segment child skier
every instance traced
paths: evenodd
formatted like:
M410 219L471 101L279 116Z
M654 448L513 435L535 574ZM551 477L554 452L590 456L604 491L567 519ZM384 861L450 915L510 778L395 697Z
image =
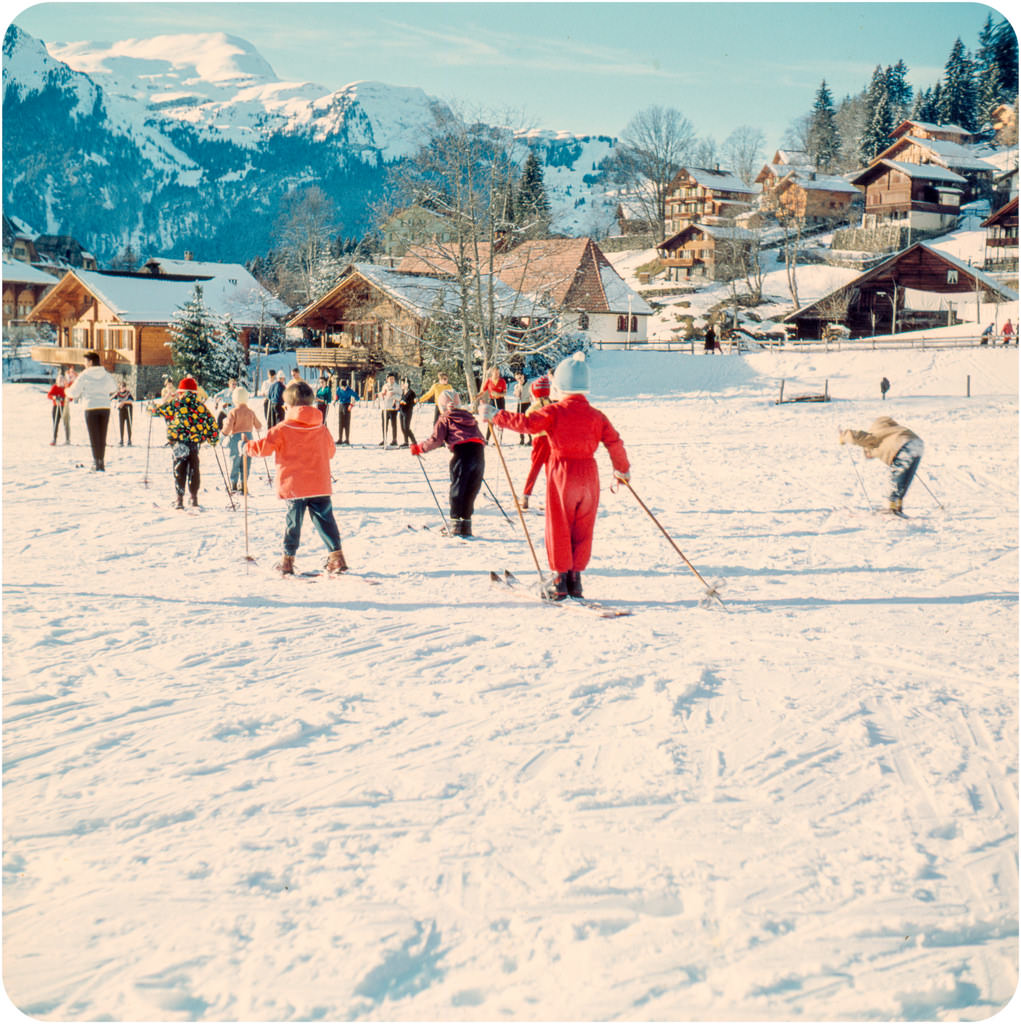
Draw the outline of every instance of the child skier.
M557 366L553 376L554 403L529 415L494 410L485 404L481 414L495 426L534 434L547 433L550 446L545 514L547 555L553 575L546 594L554 601L583 597L581 575L589 562L599 498L599 476L595 453L600 442L608 449L616 479L630 480L630 465L620 436L605 415L591 406L585 396L589 389L589 372L583 353L577 352Z
M247 404L250 396L246 388L238 385L232 392L232 407L223 425L223 435L228 438L229 452L231 457L230 486L232 490L239 491L247 486L249 459L243 453L243 446L252 439L252 431L260 429L262 425L255 413Z
M549 437L544 433L539 433L532 438L530 466L524 487L521 506L524 510L529 508L529 500L540 471L547 464L550 452ZM536 412L551 404L549 378L544 375L532 383L530 390L533 398L532 403L525 410L526 414Z
M863 447L866 458L879 458L891 468L891 491L889 497L889 511L898 515L902 514L903 499L914 477L924 451L924 445L920 438L909 429L899 425L889 416L881 416L874 421L867 432L848 429L840 431L840 444L853 443Z
M485 466L485 442L474 416L467 410L460 407L459 395L452 389L440 394L437 401L441 414L430 437L421 443L411 444L410 453L415 457L446 444L452 454L449 466L450 482L449 497L452 535L467 537L473 536L471 525L474 503L483 481Z
M65 437L65 444L70 444L69 433L69 413L66 392L66 379L62 373L58 373L57 377L46 395L52 401L52 409L53 437L50 443L51 446L56 445L59 426L63 421Z
M277 493L287 504L282 560L275 568L283 575L294 575L294 560L299 546L302 522L306 510L329 551L325 569L332 575L349 569L342 551L341 539L332 508L330 462L335 452L334 441L315 404L315 395L310 385L300 380L289 383L283 393L284 419L268 431L266 438L246 443L246 451L250 456L274 454L277 467Z
M133 395L127 385L126 377L120 377L119 386L112 396L113 403L118 412L120 439L119 445L123 447L125 427L127 431L127 445L132 446Z
M198 493L200 482L199 446L204 441L215 445L220 437L214 417L198 396L198 385L194 378L187 376L180 379L175 398L157 401L150 410L151 415L161 417L167 421L167 438L172 447L172 464L176 495L175 509L183 509L183 499L186 487L190 493L192 507L198 507Z

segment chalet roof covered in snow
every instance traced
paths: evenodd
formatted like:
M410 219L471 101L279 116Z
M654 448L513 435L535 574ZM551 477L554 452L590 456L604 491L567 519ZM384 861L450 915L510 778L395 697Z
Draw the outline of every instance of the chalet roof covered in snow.
M757 194L758 190L747 185L739 178L730 171L695 167L688 167L684 169L691 178L698 184L714 190L727 191L753 195Z
M922 139L907 135L900 143L899 148L907 144L914 144L927 150L933 154L937 161L951 169L986 171L991 173L996 170L992 165L980 158L969 148L952 141L937 139Z
M796 184L807 191L821 191L857 194L861 191L842 176L823 174L803 169L796 169L787 173L777 185L778 191L790 184Z
M967 181L964 177L946 168L936 164L919 164L885 158L881 158L850 179L853 184L866 184L870 181L885 167L900 171L911 178L938 182L949 186L966 185Z
M237 326L255 326L261 323L271 323L287 309L282 303L255 283L259 291L253 294L239 282L233 285L229 279L203 278L189 280L167 279L146 274L125 274L75 269L67 272L56 288L43 299L33 312L31 319L45 319L50 305L58 302L69 292L83 289L105 305L124 323L165 324L171 322L178 310L192 300L197 285L201 288L203 301L209 309L220 315L229 315Z
M58 278L30 264L20 260L11 260L4 256L2 264L2 276L4 282L9 282L56 285Z
M909 119L905 119L891 131L890 136L895 137L907 133L913 127L929 132L942 132L948 134L955 134L963 138L971 137L971 133L961 126L954 124L939 124Z
M242 264L199 261L189 259L179 260L162 257L151 257L143 264L143 271L154 276L164 275L202 278L203 295L207 303L213 305L214 301L230 311L235 323L255 325L269 318L278 318L288 314L288 307L260 284Z

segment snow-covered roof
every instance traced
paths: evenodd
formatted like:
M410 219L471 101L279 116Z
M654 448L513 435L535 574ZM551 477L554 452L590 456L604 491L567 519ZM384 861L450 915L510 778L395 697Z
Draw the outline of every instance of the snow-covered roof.
M805 190L815 190L853 194L857 194L861 191L853 185L844 177L835 175L828 175L801 169L788 172L784 180L796 183ZM783 187L783 181L777 187Z
M906 136L905 141L927 149L935 155L950 168L969 170L982 170L992 172L996 169L992 165L978 157L972 150L953 141L937 139L922 139L911 136Z
M955 124L940 124L910 119L907 119L894 128L894 133L908 126L914 126L920 128L925 131L933 132L937 131L954 134L966 137L972 135L969 131L963 127Z
M877 167L884 166L900 171L909 177L946 183L953 185L967 185L967 179L946 168L936 164L920 164L883 158L874 163L851 179L855 183L859 182L871 174Z
M157 268L162 274L190 276L209 279L200 282L206 304L222 313L229 311L236 324L255 325L267 318L282 317L289 311L287 306L262 286L242 264L170 259L162 257L150 257L142 266Z
M23 283L28 283L53 285L57 283L57 277L20 260L11 260L4 256L2 263L2 280Z
M144 274L126 275L75 269L68 272L126 323L169 323L179 309L192 299L196 284L201 288L203 300L207 307L219 315L230 315L237 326L254 326L262 322L269 322L287 311L283 304L255 282L256 292L252 292L243 280L233 283L229 279L214 278L191 281L172 280Z
M756 189L750 187L730 171L695 167L684 168L690 177L698 184L711 189L738 192L752 195L756 194Z

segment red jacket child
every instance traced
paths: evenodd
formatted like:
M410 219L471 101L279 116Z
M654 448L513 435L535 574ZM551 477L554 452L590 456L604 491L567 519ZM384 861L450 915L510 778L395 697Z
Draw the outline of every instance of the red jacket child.
M607 448L616 475L623 479L629 478L630 465L620 436L605 415L590 405L584 393L589 389L588 368L581 352L558 364L553 379L553 387L563 398L536 412L525 414L500 411L491 416L493 425L534 434L546 432L550 445L546 501L546 548L550 567L554 574L549 595L555 600L582 596L581 574L589 562L600 491L598 467L594 456L600 442Z

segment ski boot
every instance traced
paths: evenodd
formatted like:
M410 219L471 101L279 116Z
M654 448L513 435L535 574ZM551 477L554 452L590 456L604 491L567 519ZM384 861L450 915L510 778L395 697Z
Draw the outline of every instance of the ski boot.
M294 556L283 554L280 562L274 567L282 576L290 575L294 575Z
M583 598L582 584L581 579L581 571L573 570L566 573L566 586L568 597L580 599Z
M567 582L567 574L563 573L556 573L547 581L544 587L543 595L547 600L559 602L567 599L568 595Z
M342 549L340 548L330 552L325 567L325 571L329 574L333 575L342 573L348 570L349 566L346 562Z

